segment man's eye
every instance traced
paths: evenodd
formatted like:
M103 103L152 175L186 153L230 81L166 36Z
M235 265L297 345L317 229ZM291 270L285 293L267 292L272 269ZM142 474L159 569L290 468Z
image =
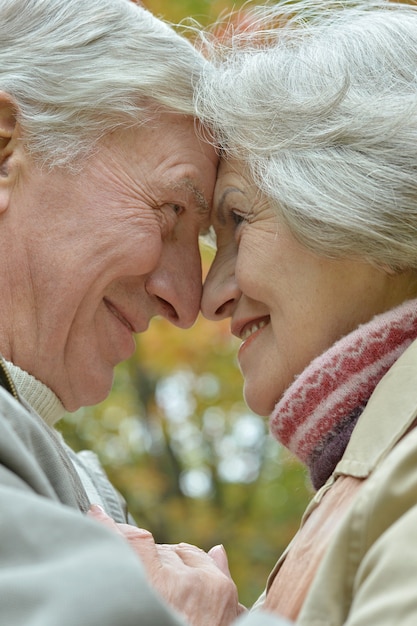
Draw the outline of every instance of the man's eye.
M183 211L183 207L181 205L174 203L170 203L169 205L172 209L176 215L180 215Z

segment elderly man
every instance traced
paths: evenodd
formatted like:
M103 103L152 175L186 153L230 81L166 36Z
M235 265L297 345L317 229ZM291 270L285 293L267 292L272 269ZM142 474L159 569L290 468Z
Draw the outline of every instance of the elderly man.
M133 355L135 333L145 331L152 316L161 315L183 329L192 325L198 313L201 295L201 267L197 236L207 224L218 160L213 148L195 133L192 84L205 62L192 45L146 11L128 0L0 0L0 253L1 257L0 378L0 592L1 623L16 626L125 626L136 625L173 626L197 621L186 601L190 567L202 569L195 597L210 626L230 623L238 613L236 587L217 565L222 559L185 546L165 550L154 545L150 534L128 526L123 504L100 468L71 452L52 427L62 414L105 399L111 388L115 365ZM86 515L94 502L111 516L118 534ZM179 576L183 582L181 595L174 594ZM178 612L167 607L170 600Z
M0 251L1 258L0 375L0 591L1 623L12 625L73 626L77 625L179 624L146 583L142 564L126 542L85 516L92 502L99 502L118 522L127 521L117 495L100 471L87 466L63 444L52 427L65 410L69 411L103 400L111 389L114 366L134 353L134 333L145 331L152 316L162 315L181 328L190 327L198 314L201 292L201 269L197 235L206 224L215 178L217 158L213 149L195 134L191 83L204 61L187 41L138 5L123 0L2 0L0 4Z

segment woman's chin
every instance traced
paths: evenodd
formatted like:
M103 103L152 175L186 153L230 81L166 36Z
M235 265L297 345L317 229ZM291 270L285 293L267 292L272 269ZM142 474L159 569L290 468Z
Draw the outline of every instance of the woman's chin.
M265 401L265 397L263 397L258 393L251 393L251 390L245 384L243 393L245 402L250 410L256 414L262 417L269 417L272 412L275 405L275 402L272 401L269 403Z

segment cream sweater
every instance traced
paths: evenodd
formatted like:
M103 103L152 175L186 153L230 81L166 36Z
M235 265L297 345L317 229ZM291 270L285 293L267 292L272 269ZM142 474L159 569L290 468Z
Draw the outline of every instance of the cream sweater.
M65 409L61 402L52 390L33 376L7 360L5 362L18 392L26 401L42 418L49 426L53 426L57 421L63 417Z

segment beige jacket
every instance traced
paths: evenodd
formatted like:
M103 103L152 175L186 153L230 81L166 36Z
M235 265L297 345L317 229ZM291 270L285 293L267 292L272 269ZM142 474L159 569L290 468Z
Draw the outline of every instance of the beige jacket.
M303 626L415 626L417 622L417 429L413 428L417 415L417 341L412 344L380 382L353 432L350 442L332 477L317 493L305 512L299 532L277 564L268 581L267 596L260 599L255 607L273 610Z

